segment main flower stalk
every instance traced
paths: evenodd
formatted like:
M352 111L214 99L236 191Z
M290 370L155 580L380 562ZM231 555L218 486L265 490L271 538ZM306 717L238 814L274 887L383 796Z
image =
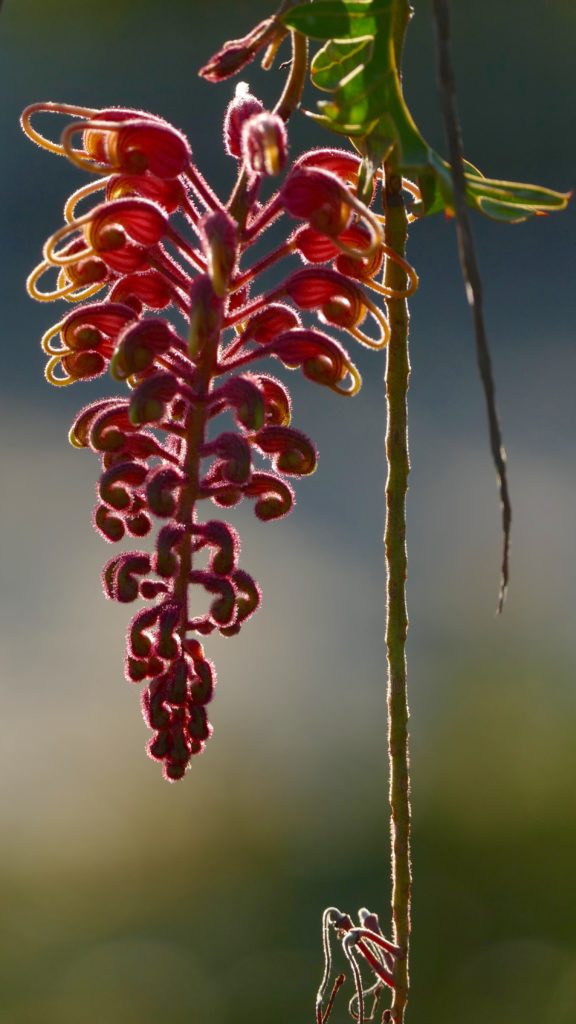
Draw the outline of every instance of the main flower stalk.
M388 743L390 768L389 799L391 814L393 939L400 951L394 962L394 994L391 1013L394 1024L403 1024L409 985L408 960L410 929L411 888L410 819L410 781L406 647L408 624L406 593L407 566L406 529L406 503L409 469L407 398L410 370L408 347L409 314L404 298L389 298L387 302L391 329L385 377L387 408L386 454L387 458L385 549L387 572L387 599L386 640L388 664ZM402 179L388 163L384 196L386 219L386 242L404 257L407 234L407 217L404 205ZM402 269L390 262L385 280L389 287L400 292L404 284Z

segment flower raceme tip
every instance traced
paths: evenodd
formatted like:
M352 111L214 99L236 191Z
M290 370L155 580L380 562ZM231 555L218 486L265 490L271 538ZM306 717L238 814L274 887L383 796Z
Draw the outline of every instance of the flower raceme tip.
M232 202L222 202L195 164L187 137L161 117L129 108L96 109L56 103L35 103L22 113L23 129L32 141L94 176L65 203L64 222L44 244L43 258L27 280L30 294L41 302L61 299L74 306L42 338L48 381L58 387L110 373L128 386L128 394L95 401L80 411L69 434L72 445L94 451L102 460L93 525L108 543L148 536L155 521L160 521L153 552L131 550L111 557L102 574L105 596L122 603L142 602L128 629L125 669L126 679L145 686L141 702L144 719L153 733L147 749L170 782L181 778L212 733L206 709L214 693L215 673L200 640L214 632L233 637L258 608L261 596L257 582L240 566L240 539L231 524L200 513L207 505L223 510L253 500L256 517L266 522L286 516L295 502L290 479L314 473L318 457L312 441L291 425L291 400L286 386L257 365L270 359L339 394L354 395L362 380L342 341L318 328L311 318L372 348L382 348L390 337L387 317L370 295L390 295L379 277L387 258L399 261L406 275L405 296L418 285L414 271L384 246L380 217L355 196L360 160L354 154L328 149L313 150L289 165L285 124L242 85L229 105L224 124L225 150L236 162L245 189L243 217L236 219ZM285 215L299 223L283 244L251 264L248 252L273 223ZM290 259L298 261L270 287L262 288L259 275ZM67 119L59 138L38 129L37 120L54 121L55 114ZM269 200L259 199L263 179L284 173L283 181ZM221 429L219 416L232 414L233 428Z

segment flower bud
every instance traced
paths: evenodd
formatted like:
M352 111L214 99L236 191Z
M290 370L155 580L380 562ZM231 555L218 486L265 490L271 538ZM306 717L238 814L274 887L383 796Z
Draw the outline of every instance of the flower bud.
M171 326L159 318L150 318L129 326L119 337L116 350L111 362L110 371L115 379L123 381L135 374L141 373L152 366L156 357L165 353L172 347L177 349L184 346Z
M205 741L211 736L212 730L207 718L205 707L193 704L188 707L189 716L187 724L187 730L190 737L203 741Z
M226 152L231 156L239 159L242 155L242 145L241 141L243 126L250 117L263 112L264 104L249 92L247 83L241 82L237 84L234 98L230 103L226 111L224 123L224 141Z
M209 703L213 697L215 686L215 677L213 667L211 662L203 658L193 658L194 673L191 680L190 692L192 700L195 704L202 705Z
M221 411L222 404L231 408L234 412L238 423L247 429L256 430L263 426L265 422L265 402L259 386L259 378L248 374L229 378L225 383L212 394L212 400L216 406L214 414Z
M130 682L141 682L145 679L154 679L160 676L164 673L164 664L160 659L155 656L143 659L135 658L128 654L125 661L125 678Z
M62 366L70 381L89 380L94 379L105 372L107 365L107 361L100 353L93 351L86 351L67 354L61 357Z
M173 292L170 284L159 271L152 269L142 272L137 272L125 275L112 286L109 294L112 301L124 303L132 308L146 306L153 309L162 309L168 306L173 300Z
M183 524L171 523L161 528L158 534L155 555L153 559L153 568L158 575L166 579L174 578L179 570L179 560L174 551L181 543L186 533L186 529Z
M238 247L238 228L236 222L223 210L218 210L203 218L199 226L206 258L208 273L215 293L220 299L226 296L230 279L234 270Z
M192 753L192 746L184 732L183 726L179 723L171 728L172 738L172 744L166 766L167 769L177 767L181 767L185 769Z
M180 623L182 609L180 604L174 601L168 601L159 606L157 637L155 648L156 655L170 662L180 655L180 638L174 633Z
M127 552L115 557L105 567L103 571L103 582L106 594L111 599L124 603L129 603L137 599L139 595L139 583L136 577L147 575L150 571L150 556L144 552Z
M121 409L128 406L125 400L115 398L111 399L106 399L91 403L83 408L76 417L69 432L69 440L72 445L77 448L85 448L89 446L89 435L92 424L97 419L99 415L105 411L117 408Z
M160 372L140 383L133 393L130 401L129 410L130 421L137 426L142 424L158 422L164 418L167 404L173 399L178 389L178 382L170 372Z
M354 152L333 148L324 147L310 150L302 155L293 165L295 170L301 168L312 168L330 172L335 175L345 184L355 187L358 179L362 159Z
M233 586L226 577L222 577L206 571L198 570L190 573L190 583L200 583L208 593L217 595L216 600L212 602L209 613L210 619L216 626L227 625L231 622L235 612L235 594ZM198 629L200 622L195 619L194 628Z
M320 309L320 319L344 328L352 329L365 318L367 311L367 302L362 290L355 284L333 270L321 268L306 268L292 274L278 291L287 294L301 309Z
M138 659L128 656L125 661L125 676L127 681L137 683L141 682L148 677L148 661Z
M258 344L266 344L271 341L280 333L295 327L300 326L301 322L296 312L286 305L279 303L269 302L263 309L259 310L250 317L242 334L243 342L253 341Z
M112 514L109 507L103 504L99 504L95 509L94 518L94 525L98 531L108 542L113 543L120 541L125 534L125 526L123 520L118 516Z
M275 469L289 475L299 476L308 475L315 471L317 463L317 452L308 437L300 431L287 427L271 427L265 428L252 437L252 441L261 451L274 456L273 464Z
M254 508L255 515L262 521L269 521L280 518L289 513L293 506L295 498L292 489L277 476L267 473L253 473L250 482L243 487L245 496L257 498Z
M95 415L89 427L88 440L90 448L95 452L104 454L113 453L119 453L124 451L127 439L126 435L135 431L134 427L130 422L128 415L128 403L125 401L109 406Z
M149 474L146 487L146 497L149 509L157 516L163 518L168 518L174 515L178 502L180 489L184 482L183 476L177 471L171 467L161 466Z
M243 125L241 142L242 148L242 154L245 165L252 174L264 174L270 176L279 174L286 162L287 156L287 135L284 123L278 115L265 111L250 118Z
M304 374L308 379L332 388L342 394L356 394L361 384L361 379L355 367L350 361L344 348L327 335L315 330L296 329L281 334L271 348L274 354L289 368L301 367ZM348 389L338 386L349 374L352 382Z
M171 712L169 707L166 702L166 675L163 675L152 681L142 694L141 705L143 716L146 723L150 728L158 730L164 730L169 727L171 720Z
M139 487L145 481L148 470L144 463L127 462L112 466L101 475L98 488L102 501L115 510L124 510L130 507L133 501L133 490Z
M169 730L163 730L158 732L156 736L149 742L147 749L148 755L154 760L159 761L163 761L170 752L172 745L172 738Z
M203 446L202 451L202 456L217 455L219 460L216 466L219 478L234 484L243 484L249 479L251 464L251 456L250 447L246 439L231 432L223 432L213 441Z
M138 537L144 537L150 532L152 523L150 518L142 508L125 516L125 523L127 531L131 536Z
M52 329L43 339L43 346L47 352L51 352L49 339L58 329L64 346L74 351L86 346L92 348L100 348L103 337L109 341L109 353L111 354L117 336L127 324L136 320L136 315L130 307L118 302L103 302L101 303L91 303L73 311L66 316L57 327Z
M271 425L288 426L291 421L291 400L288 392L284 385L270 375L259 375L258 380L265 403L265 425Z
M166 699L171 705L180 706L184 704L188 695L188 688L189 668L185 658L180 658L172 664L166 677Z
M174 213L182 204L185 194L184 187L178 178L165 179L152 175L149 171L142 174L120 174L111 176L106 187L106 199L110 201L131 196L137 196L149 199L160 205L169 214Z
M224 522L214 520L194 527L194 535L200 537L201 541L196 543L196 548L206 545L213 546L216 550L211 560L210 566L212 571L218 575L229 575L234 568L240 547L238 534L233 528Z
M284 209L294 217L307 220L314 229L330 237L337 237L349 224L352 212L351 198L347 189L336 176L326 171L302 167L291 170L280 191L280 196Z
M148 658L152 652L152 639L150 635L150 631L155 624L159 614L159 606L151 608L145 608L139 611L133 618L130 625L128 636L128 652L130 656L141 659Z
M191 160L191 151L186 139L179 131L160 118L142 114L138 111L113 109L99 111L86 123L72 124L63 134L64 150L73 162L92 170L116 169L127 174L143 174L147 171L159 178L175 178L185 170ZM83 129L83 142L86 155L93 158L93 162L80 160L72 148L73 135Z
M175 782L181 780L186 773L188 761L184 763L180 762L175 763L167 757L165 760L163 771L163 776L167 782ZM192 753L192 747L190 746L190 757Z
M282 36L286 31L281 24L277 23L275 18L271 17L259 23L252 31L242 38L228 41L199 71L199 75L212 82L218 82L224 80L242 69L254 59L260 50L272 42L276 36Z
M236 620L231 627L220 628L221 635L230 636L238 632L241 626L257 609L261 601L261 593L260 589L252 577L242 569L236 569L231 577L237 594L236 601Z

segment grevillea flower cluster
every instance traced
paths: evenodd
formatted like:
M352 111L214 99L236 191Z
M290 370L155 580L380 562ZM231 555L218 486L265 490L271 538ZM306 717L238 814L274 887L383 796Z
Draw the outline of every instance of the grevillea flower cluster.
M147 536L155 519L160 523L153 550L127 550L110 558L103 571L104 592L110 600L141 603L128 629L125 674L128 681L145 684L141 709L153 735L147 749L171 782L180 778L212 734L206 710L214 692L215 674L200 639L216 631L228 638L237 633L260 604L260 587L239 563L240 545L236 530L212 512L249 500L259 520L270 521L288 514L295 501L290 479L313 473L318 457L310 438L291 426L291 401L286 386L259 366L266 357L343 396L356 394L361 376L341 343L322 328L341 329L367 347L382 348L390 337L386 315L374 299L391 294L377 279L387 257L400 260L407 274L407 295L417 286L414 271L383 245L382 219L355 196L360 164L357 155L333 149L313 149L289 165L285 122L240 85L225 115L224 149L238 164L238 181L229 203L220 200L196 166L186 137L160 117L137 110L117 108L98 110L55 103L35 103L22 114L23 129L33 141L92 175L94 180L78 189L64 205L64 223L44 244L43 259L27 280L30 294L39 301L64 300L75 305L42 339L48 381L57 387L95 378L106 371L129 388L126 395L98 400L83 408L69 431L72 445L93 450L102 460L93 525L108 543ZM297 223L285 242L251 263L250 247L283 215ZM58 143L37 130L37 115L63 115L68 119ZM268 290L257 287L260 274L290 257L300 258ZM281 174L281 183L270 199L260 201L261 182Z

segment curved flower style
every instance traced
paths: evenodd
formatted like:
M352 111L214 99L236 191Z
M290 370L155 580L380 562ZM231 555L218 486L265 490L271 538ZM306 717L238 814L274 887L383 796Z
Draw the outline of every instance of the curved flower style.
M352 1018L360 1024L376 1019L376 1010L382 993L387 988L395 989L394 962L403 957L401 948L385 938L376 914L362 907L358 913L359 924L355 925L351 917L335 907L329 907L323 912L322 925L322 937L324 957L324 973L316 998L316 1024L327 1024L336 996L346 979L343 973L336 976L326 1006L324 1002L329 987L332 970L331 929L335 932L341 944L342 950L351 970L355 991L349 1005L349 1011ZM367 964L375 980L365 988L360 967L360 962ZM381 1018L382 1024L392 1024L391 1010L385 1010ZM369 997L372 1001L370 1012L366 1014L366 1002Z
M316 448L304 434L290 426L291 402L284 384L254 366L267 356L344 396L357 393L362 379L341 342L303 321L300 312L314 311L323 325L343 329L365 345L380 349L390 337L387 319L368 293L390 294L375 277L391 254L383 243L381 220L354 195L360 159L336 150L312 150L293 164L273 197L261 205L258 196L263 177L280 173L287 160L286 126L241 85L225 116L225 146L238 163L243 202L221 202L195 165L187 138L160 117L137 110L117 108L98 110L53 103L34 104L22 114L23 129L33 141L96 177L72 195L64 207L64 224L45 243L42 260L29 277L28 292L39 301L60 299L79 304L48 330L41 341L48 358L46 377L56 387L94 378L109 370L117 381L127 383L129 395L94 401L79 413L69 434L72 445L97 452L102 464L93 525L108 543L149 534L153 520L161 520L153 552L134 550L115 555L103 569L105 596L120 602L144 601L129 626L125 670L128 681L147 684L142 697L143 716L154 734L147 748L171 782L180 778L211 735L206 709L214 693L215 675L198 636L236 634L260 604L260 586L239 566L240 544L236 531L220 519L200 516L203 501L224 509L252 499L256 516L265 522L287 515L295 501L289 479L315 472ZM251 266L242 267L247 250L273 221L286 214L301 222L285 243ZM249 295L261 272L290 255L304 262L267 291ZM37 130L36 115L60 114L70 119L57 143ZM222 414L231 412L236 429L220 429L216 423ZM407 274L407 295L417 286L415 272L402 263ZM181 329L173 326L174 313L182 319ZM376 331L364 326L369 314ZM86 211L86 199L98 200Z

